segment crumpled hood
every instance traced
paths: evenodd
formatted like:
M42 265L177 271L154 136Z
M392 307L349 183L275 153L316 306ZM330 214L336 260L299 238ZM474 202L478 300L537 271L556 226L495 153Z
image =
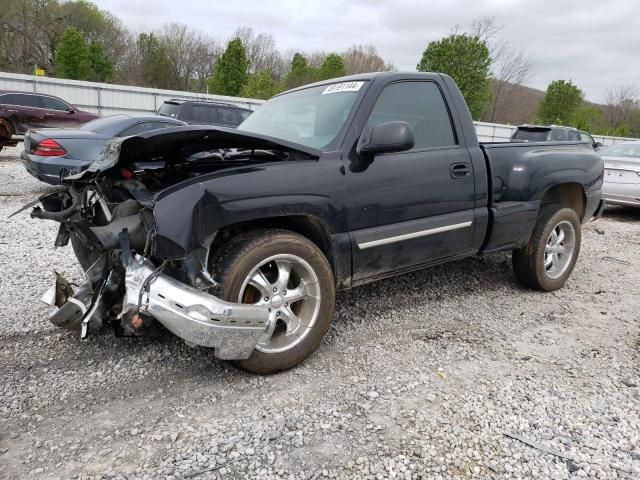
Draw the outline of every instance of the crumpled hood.
M148 162L157 161L163 157L172 158L186 158L195 153L220 149L229 149L233 148L245 150L253 149L258 150L281 150L318 158L322 151L292 142L260 134L223 127L209 126L179 126L148 132L135 136L114 139L107 143L103 150L87 169L80 173L65 177L64 181L71 181L90 177L97 172L103 172L120 164Z

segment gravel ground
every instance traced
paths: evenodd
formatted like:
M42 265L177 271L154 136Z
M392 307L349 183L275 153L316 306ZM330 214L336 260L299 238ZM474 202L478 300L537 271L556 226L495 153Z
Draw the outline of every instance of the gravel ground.
M69 248L54 250L55 224L31 219L24 213L7 221L7 215L47 189L26 175L16 157L1 153L0 162L0 478L181 478L279 479L548 478L640 479L640 375L638 350L640 319L640 211L617 208L585 227L581 257L568 286L550 295L525 290L516 285L507 254L471 259L377 283L340 294L334 325L319 351L297 369L275 376L259 377L240 372L213 357L208 349L190 348L168 334L156 338L118 339L105 330L82 342L76 334L55 329L46 319L47 311L37 300L53 279L52 269L76 278L81 274Z

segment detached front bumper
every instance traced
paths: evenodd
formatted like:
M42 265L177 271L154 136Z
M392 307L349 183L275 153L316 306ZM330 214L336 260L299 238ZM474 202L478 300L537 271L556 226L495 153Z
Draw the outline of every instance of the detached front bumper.
M178 281L164 274L158 274L152 263L137 254L130 258L126 269L125 280L126 293L123 304L123 313L148 315L156 319L177 336L193 344L215 348L215 356L221 359L245 359L249 357L272 320L268 307L227 302Z
M155 319L174 334L191 344L214 348L216 357L227 360L238 360L248 358L275 318L266 305L253 305L226 302L159 272L150 261L139 255L134 255L129 258L124 274L124 297L122 301L122 310L118 318L129 323L144 325L146 319ZM68 281L56 273L56 284L43 295L42 301L55 308L49 319L56 326L67 329L81 329L83 339L92 325L101 325L112 301L104 301L109 291L122 291L122 276L113 274L113 270L103 279L96 282L96 275L103 271L100 262L86 272L89 278L93 277L94 283L100 288L93 288L89 279L74 291Z

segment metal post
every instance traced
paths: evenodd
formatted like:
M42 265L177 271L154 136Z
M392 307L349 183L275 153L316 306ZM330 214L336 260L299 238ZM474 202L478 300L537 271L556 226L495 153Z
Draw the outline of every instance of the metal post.
M97 107L98 111L98 115L102 115L101 95L101 89L100 87L96 87L97 93L97 103L98 103Z

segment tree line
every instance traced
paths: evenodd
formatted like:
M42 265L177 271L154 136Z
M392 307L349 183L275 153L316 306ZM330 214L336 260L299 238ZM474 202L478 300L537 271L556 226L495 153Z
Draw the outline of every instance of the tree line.
M284 90L315 81L357 73L391 70L395 67L383 59L373 45L354 45L341 52L279 51L271 34L257 33L250 27L239 27L228 41L222 42L212 36L179 23L167 23L153 31L133 32L126 28L118 18L87 0L0 0L0 70L33 74L35 69L44 69L48 76L178 90L266 99ZM466 30L456 25L449 36L428 43L416 67L420 71L444 72L454 78L462 91L474 119L501 123L509 110L517 108L522 86L529 82L535 70L535 58L501 37L502 27L493 16L476 19ZM559 124L573 126L598 134L621 135L640 135L640 96L637 88L629 85L611 86L605 106L585 102L583 92L569 80L558 80L551 83L530 122Z
M451 35L428 44L417 67L418 71L435 71L448 74L455 80L465 98L474 119L496 122L500 122L500 113L508 108L518 94L518 88L530 79L535 62L526 52L513 47L510 43L499 38L501 27L493 16L475 20L467 32L456 27ZM531 123L571 126L596 134L618 136L640 136L640 90L632 85L613 85L607 92L605 105L598 105L585 101L583 91L570 80L559 79L549 84Z
M47 75L62 78L109 82L147 87L267 98L283 90L316 80L349 74L393 69L393 65L383 60L372 45L354 45L342 52L312 52L278 51L273 35L255 32L249 27L238 28L230 40L224 44L212 36L179 23L167 23L157 30L135 33L125 28L118 18L87 0L0 0L0 70L31 74L37 69L44 69Z

